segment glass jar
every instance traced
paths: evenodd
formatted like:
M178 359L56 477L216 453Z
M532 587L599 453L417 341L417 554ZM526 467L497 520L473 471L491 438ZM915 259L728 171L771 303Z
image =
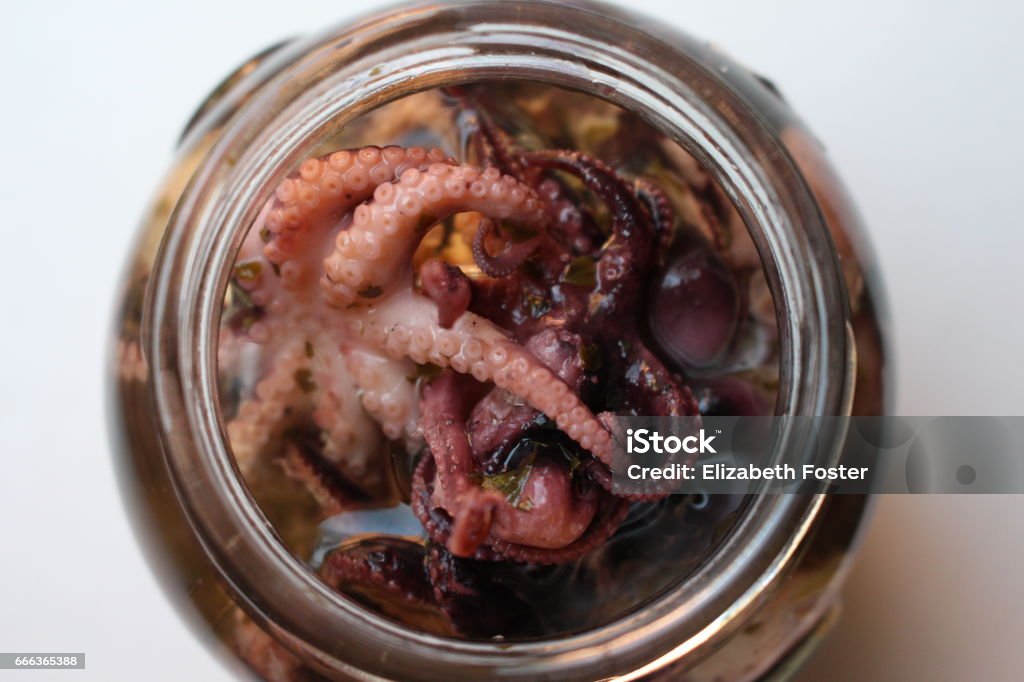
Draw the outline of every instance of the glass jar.
M554 2L477 2L403 7L312 37L271 48L240 67L204 102L184 134L176 160L143 224L118 308L110 415L123 488L139 535L165 585L197 628L239 655L264 677L324 674L335 679L753 679L792 672L837 614L838 590L870 505L864 496L764 495L753 498L711 557L665 594L610 624L569 636L513 643L466 641L430 635L395 624L330 590L281 543L240 477L228 448L217 394L216 359L220 304L245 231L278 182L323 140L366 112L423 89L500 79L517 79L562 87L603 98L635 113L693 155L722 186L751 232L776 306L781 352L777 415L880 415L888 405L877 284L855 211L815 140L769 82L703 44L649 20L606 7Z

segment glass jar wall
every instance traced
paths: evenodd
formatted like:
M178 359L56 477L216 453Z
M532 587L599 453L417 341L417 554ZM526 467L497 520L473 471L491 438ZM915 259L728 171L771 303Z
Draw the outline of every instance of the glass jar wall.
M688 38L663 32L635 17L550 3L470 3L401 10L270 51L246 65L204 104L150 213L131 263L119 316L111 414L126 495L154 565L191 617L262 676L307 670L338 678L426 676L585 679L615 675L755 678L794 663L827 621L867 503L860 497L760 496L694 527L713 530L702 550L665 573L666 580L599 614L588 608L556 626L534 630L520 640L499 642L451 636L442 626L417 624L351 592L335 591L315 574L320 512L306 489L269 466L245 477L229 429L255 380L218 364L231 311L223 315L248 234L277 187L307 159L366 144L436 145L459 161L482 163L459 116L468 94L522 146L571 146L602 157L631 178L650 175L651 158L675 154L662 179L675 211L697 223L701 213L686 205L698 183L714 196L718 222L731 230L731 256L751 258L761 309L769 311L772 352L736 371L757 371L779 414L882 414L885 407L884 359L874 279L855 212L815 141L769 83ZM699 505L688 504L685 514L701 520ZM403 496L400 480L388 494ZM431 115L446 122L430 128Z

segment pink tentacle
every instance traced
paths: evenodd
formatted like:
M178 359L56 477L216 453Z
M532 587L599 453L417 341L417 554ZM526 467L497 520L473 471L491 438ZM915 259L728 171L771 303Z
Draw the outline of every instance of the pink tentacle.
M405 171L397 182L380 184L374 192L373 200L357 207L353 215L352 225L338 234L334 251L324 261L325 276L320 282L333 304L342 308L355 304L364 305L385 294L401 289L411 278L409 265L416 247L426 230L439 219L456 212L473 211L512 222L539 233L544 229L545 217L537 197L530 188L492 168L482 171L471 165L454 166L435 162L423 173L413 167Z
M317 248L310 248L310 242L339 221L356 206L371 197L377 186L394 180L408 169L424 168L433 163L451 162L441 150L435 149L366 146L354 151L339 151L323 157L306 159L299 170L279 185L266 217L261 237L266 243L263 254L276 267L286 288L297 288L311 275L319 274L319 261L327 254Z
M393 357L408 357L419 363L430 363L442 368L451 368L460 373L472 375L479 382L490 382L513 393L544 414L572 439L607 465L611 467L613 448L610 435L578 395L553 371L522 346L510 340L504 332L485 318L466 311L448 330L439 325L436 307L427 298L412 292L396 293L378 304L350 317L348 331L353 337L383 348Z

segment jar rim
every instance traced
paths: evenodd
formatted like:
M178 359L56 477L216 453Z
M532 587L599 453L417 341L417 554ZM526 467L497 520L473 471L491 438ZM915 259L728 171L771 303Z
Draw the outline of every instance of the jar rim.
M215 354L221 302L244 232L278 180L330 132L388 102L420 90L495 78L529 80L588 92L637 113L696 157L724 188L755 237L777 305L780 328L780 412L787 414L841 414L849 412L853 355L845 290L827 226L811 193L773 129L743 97L686 50L638 28L619 11L599 12L569 3L542 1L476 2L403 7L289 47L293 60L242 104L200 166L174 213L155 265L147 305L145 349L151 368L165 458L194 530L221 576L248 612L316 666L353 675L397 676L427 665L434 675L459 669L506 679L639 675L684 658L698 658L730 634L766 598L809 535L824 501L823 495L757 495L743 519L697 572L651 603L600 628L546 640L499 644L443 638L400 626L333 592L283 546L243 483L227 444L217 391Z

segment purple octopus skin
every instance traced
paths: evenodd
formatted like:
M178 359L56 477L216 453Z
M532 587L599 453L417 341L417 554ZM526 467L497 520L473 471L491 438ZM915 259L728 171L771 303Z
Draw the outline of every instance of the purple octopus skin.
M319 570L320 577L331 587L340 591L359 590L365 599L387 601L393 606L421 611L435 611L455 634L472 637L490 637L497 633L507 636L536 629L535 616L531 607L503 586L490 579L483 563L456 557L441 546L433 544L427 546L403 538L385 538L363 540L341 547L329 553Z
M321 567L320 576L327 584L336 589L340 589L346 584L368 586L384 592L391 598L412 605L431 603L433 599L433 590L424 573L422 545L404 539L383 537L378 539L363 540L330 553Z
M586 494L597 494L603 497L604 502L598 506L594 519L584 533L568 546L556 550L509 543L493 538L477 548L470 558L485 561L508 560L532 564L560 564L573 561L606 542L625 518L630 508L629 499L613 497L601 487L591 487ZM434 542L447 547L455 531L453 521L446 511L434 503L433 494L436 486L437 472L433 458L425 457L419 463L414 474L412 506L415 513Z
M638 313L642 308L639 301L651 264L657 227L663 232L674 222L669 205L649 181L644 186L648 196L653 198L654 215L641 203L628 183L604 164L575 152L555 152L525 154L526 161L548 168L555 168L574 174L607 202L612 213L612 236L602 248L597 260L597 285L591 293L582 327L598 337L603 348L611 349L610 358L614 376L626 378L627 400L642 414L655 414L676 416L697 414L696 402L678 375L673 374L647 346L637 331L641 323Z
M441 327L450 328L454 323L468 308L471 297L471 287L468 279L459 268L438 259L432 259L422 265L419 272L421 290L437 305L438 315L438 322Z
M466 428L466 419L469 408L465 396L471 392L463 385L468 379L461 379L451 372L444 372L425 387L421 408L423 433L435 463L436 479L432 500L434 505L446 511L453 518L451 535L447 543L448 549L458 556L471 556L481 545L499 542L548 550L559 550L571 545L583 535L595 517L600 497L595 491L580 490L564 462L538 461L526 476L519 498L530 505L515 504L499 491L482 488L473 478L477 470Z

